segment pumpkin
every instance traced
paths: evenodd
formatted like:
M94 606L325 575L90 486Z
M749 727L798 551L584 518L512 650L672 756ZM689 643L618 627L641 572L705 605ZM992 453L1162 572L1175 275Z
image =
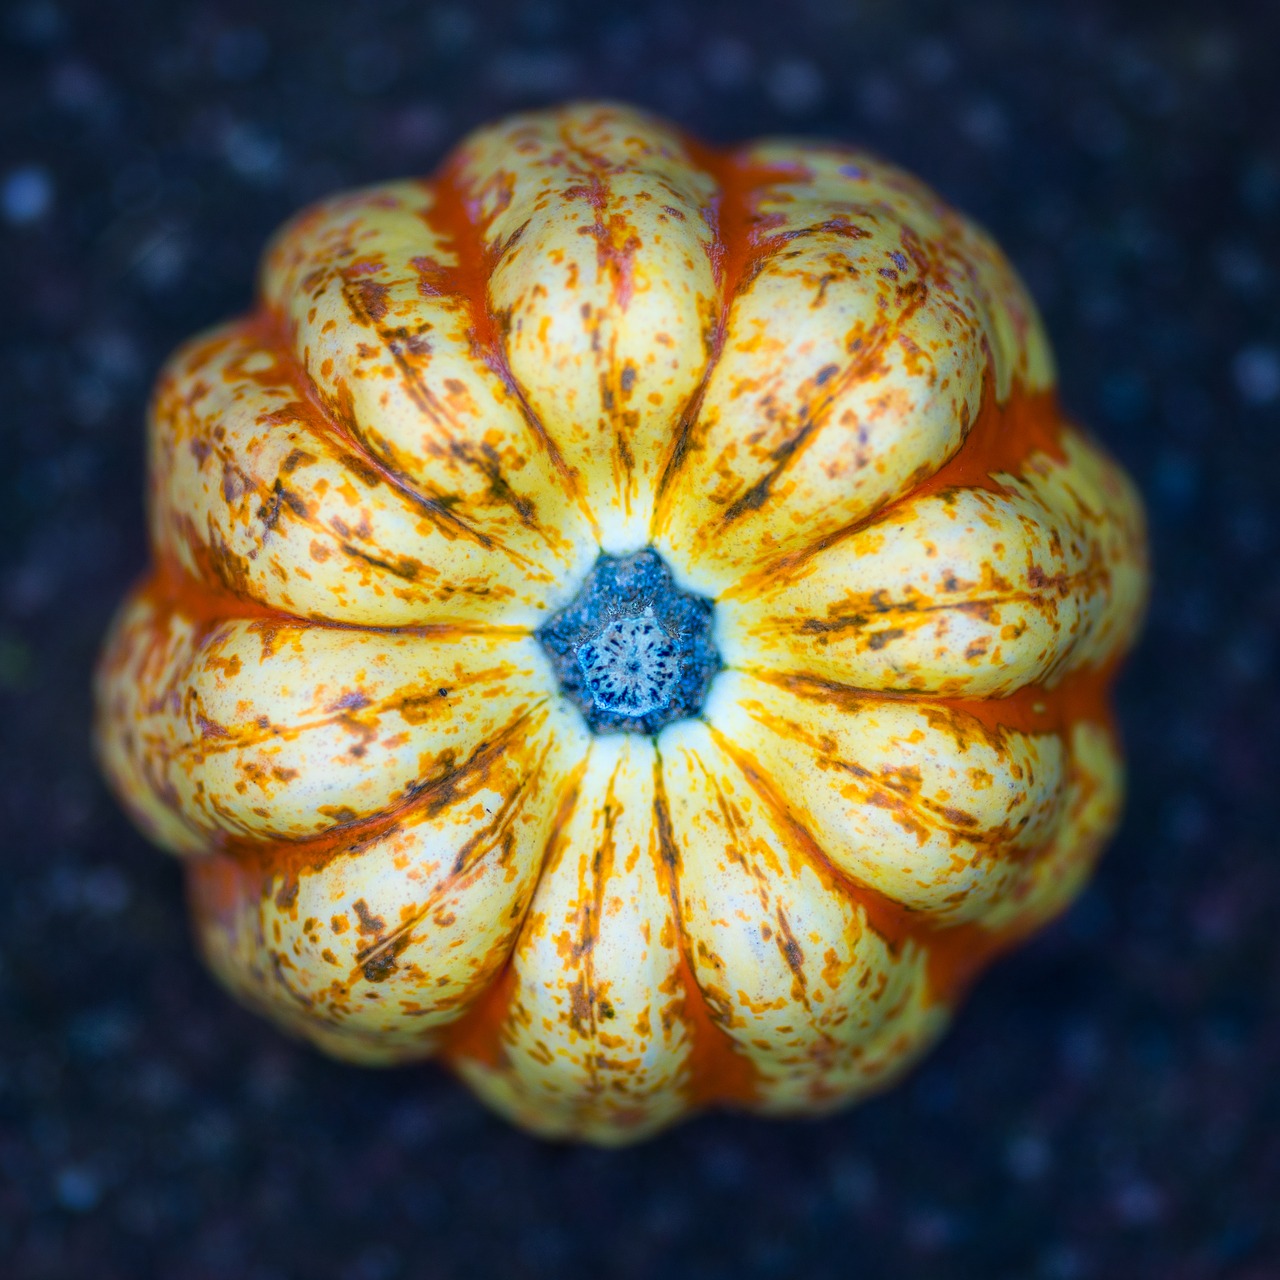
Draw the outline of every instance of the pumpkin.
M766 140L716 152L641 110L580 103L516 117L470 135L431 179L390 182L324 201L289 222L265 254L258 309L179 349L160 376L150 415L150 528L155 567L121 607L97 673L98 739L106 775L143 830L186 863L195 925L208 964L241 999L333 1055L371 1065L440 1057L494 1108L537 1133L615 1144L643 1136L708 1103L780 1115L821 1112L884 1086L934 1042L978 969L1072 901L1118 819L1122 768L1107 687L1137 628L1147 592L1142 507L1125 474L1057 405L1050 349L1026 289L990 239L913 177L864 152L828 143Z

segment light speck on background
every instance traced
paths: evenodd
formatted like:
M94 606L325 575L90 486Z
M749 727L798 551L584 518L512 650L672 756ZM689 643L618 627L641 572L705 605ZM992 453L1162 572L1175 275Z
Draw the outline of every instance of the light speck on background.
M99 1202L101 1190L97 1179L91 1170L83 1166L67 1166L57 1172L54 1188L54 1196L59 1206L72 1212L82 1213L93 1209Z
M825 82L822 72L813 62L798 58L788 58L775 63L767 73L765 81L767 92L780 111L791 116L800 116L812 113L821 105L825 92Z
M1232 372L1239 395L1246 404L1258 406L1270 404L1280 399L1280 351L1273 347L1262 345L1252 345L1244 348L1237 353L1232 362Z
M283 167L283 150L277 139L253 122L233 122L225 131L222 138L222 152L227 165L240 177L255 183L269 184L279 177Z
M15 226L29 225L40 221L51 211L54 201L54 189L52 179L42 166L31 164L12 169L6 174L0 187L0 208L6 221Z
M742 88L751 80L755 69L755 56L749 45L736 36L715 36L709 41L703 53L702 64L704 73L709 83L717 89L730 90Z
M576 76L576 61L569 55L556 50L507 49L498 53L490 60L486 72L488 82L496 92L514 98L526 97L547 98L570 92Z

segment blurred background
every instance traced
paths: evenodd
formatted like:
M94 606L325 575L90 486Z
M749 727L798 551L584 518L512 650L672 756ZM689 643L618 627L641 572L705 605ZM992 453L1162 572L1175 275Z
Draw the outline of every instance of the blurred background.
M0 1274L9 1279L412 1280L416 1277L981 1277L985 1280L1272 1280L1280 1274L1280 857L1277 833L1280 407L1280 9L1271 3L810 0L635 4L572 0L204 0L0 3ZM713 1115L622 1154L544 1145L505 1127L434 1067L369 1074L324 1061L231 1004L193 958L177 865L145 846L97 780L88 745L89 669L114 604L144 563L142 425L149 382L179 339L249 305L258 248L286 214L338 186L427 171L468 127L524 105L602 93L639 101L718 141L774 130L815 133L865 143L908 167L989 226L1028 279L1056 344L1065 403L1132 469L1149 501L1158 585L1147 632L1119 691L1133 779L1127 821L1090 891L1052 931L985 977L942 1047L895 1092L828 1121L782 1124Z

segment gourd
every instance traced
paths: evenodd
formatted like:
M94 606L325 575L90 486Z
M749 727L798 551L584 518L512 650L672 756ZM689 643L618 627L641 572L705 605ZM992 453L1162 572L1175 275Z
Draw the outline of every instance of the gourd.
M149 417L151 570L114 620L97 677L97 736L106 776L143 831L186 863L195 928L209 965L241 999L332 1055L370 1065L439 1057L496 1109L537 1133L610 1143L634 1140L713 1102L779 1115L820 1112L884 1086L932 1045L978 970L1069 904L1118 821L1123 773L1107 689L1143 613L1147 578L1141 501L1117 464L1059 409L1049 346L1026 290L991 240L914 178L864 152L833 144L766 140L715 152L644 112L610 104L582 104L517 116L469 136L431 179L387 183L326 200L293 218L265 254L258 308L182 347L161 374Z

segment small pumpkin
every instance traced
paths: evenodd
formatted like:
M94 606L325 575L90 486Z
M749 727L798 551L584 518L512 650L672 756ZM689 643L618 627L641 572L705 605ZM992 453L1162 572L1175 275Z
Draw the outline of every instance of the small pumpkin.
M98 671L98 741L107 776L143 830L187 863L195 926L211 967L245 1001L332 1054L365 1064L442 1057L493 1107L536 1132L609 1143L638 1138L709 1102L780 1114L820 1112L883 1086L934 1042L974 973L1073 899L1118 818L1122 769L1106 689L1144 608L1146 573L1141 503L1121 470L1059 410L1049 348L1027 291L990 239L903 171L844 145L767 140L714 152L645 112L588 103L522 115L470 135L432 179L388 183L321 202L287 224L265 256L258 309L184 346L161 374L150 417L150 525L155 568L121 607Z

